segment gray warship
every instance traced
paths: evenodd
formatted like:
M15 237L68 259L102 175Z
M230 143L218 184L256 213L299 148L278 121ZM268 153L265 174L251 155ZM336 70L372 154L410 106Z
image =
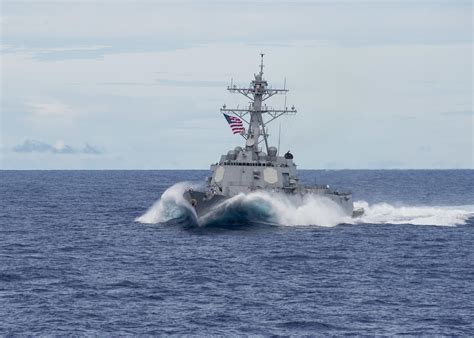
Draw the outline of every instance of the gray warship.
M239 87L231 82L227 89L230 93L238 93L250 100L249 106L244 108L227 108L225 104L220 110L226 117L234 132L229 116L234 121L242 121L242 129L234 129L239 131L244 140L243 146L238 146L221 156L219 161L210 167L212 175L206 178L205 187L199 190L195 189L189 189L184 192L184 198L194 209L198 218L204 217L221 206L227 200L239 194L246 194L257 191L264 191L274 194L283 194L303 197L308 194L324 197L329 199L337 204L345 215L355 217L361 216L364 212L363 208L354 210L352 193L333 190L327 185L304 186L300 182L293 156L289 151L280 157L277 147L269 145L267 125L284 115L294 115L297 111L294 106L290 108L286 107L286 96L284 109L271 109L264 102L275 94L287 94L286 81L283 89L273 89L263 77L264 60L264 54L260 54L260 70L247 88ZM243 122L247 123L247 128L243 128Z

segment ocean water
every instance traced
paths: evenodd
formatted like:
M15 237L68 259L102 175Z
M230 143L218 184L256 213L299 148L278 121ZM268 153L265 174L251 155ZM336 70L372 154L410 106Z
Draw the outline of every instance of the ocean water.
M180 194L184 187L201 183L208 171L0 171L0 334L55 335L85 334L220 335L395 335L474 335L474 170L416 171L387 171L343 170L339 171L301 171L303 181L351 189L357 206L366 208L366 215L357 220L347 219L322 200L310 199L291 201L264 194L239 197L232 201L225 215L216 215L211 219L196 221L191 210L183 204Z

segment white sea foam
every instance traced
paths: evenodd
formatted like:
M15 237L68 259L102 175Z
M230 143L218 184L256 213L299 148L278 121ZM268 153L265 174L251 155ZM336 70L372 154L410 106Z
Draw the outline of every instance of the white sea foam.
M255 192L247 194L239 194L227 200L203 218L198 219L199 226L221 220L225 221L232 217L238 217L242 215L244 209L246 215L252 217L253 221L271 223L284 226L320 226L329 227L344 223L349 224L402 224L448 226L464 225L470 217L474 217L474 205L449 207L445 206L401 206L385 203L369 204L364 201L358 201L354 203L355 208L364 208L364 216L354 219L344 214L340 207L329 199L320 196L310 195L302 197L296 196L288 196L263 192ZM165 191L160 199L144 214L136 219L137 222L146 223L162 223L181 216L189 212L197 219L195 211L183 197L184 190L193 187L191 183L182 182L174 185Z
M260 220L285 226L302 225L334 226L338 224L346 222L347 218L339 206L329 199L315 195L302 197L298 196L287 196L279 194L273 194L265 192L255 192L248 194L240 194L230 199L224 203L223 207L229 209L236 205L243 207L259 206L264 213L268 215L268 219Z
M135 219L138 222L148 224L162 223L181 216L187 212L190 212L195 215L195 211L184 198L183 195L186 190L192 187L192 183L186 182L181 182L172 186L165 191L159 200L150 207L145 214Z
M355 208L363 207L365 211L363 216L352 221L358 223L372 223L395 224L430 225L441 226L449 226L464 225L469 218L474 216L474 205L456 206L397 206L386 203L379 203L371 205L364 201L356 201Z

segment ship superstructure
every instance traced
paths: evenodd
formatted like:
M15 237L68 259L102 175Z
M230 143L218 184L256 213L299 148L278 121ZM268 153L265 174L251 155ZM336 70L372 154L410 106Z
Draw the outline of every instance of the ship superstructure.
M287 94L286 84L283 89L275 89L270 86L263 76L264 64L263 60L264 54L260 54L260 71L256 74L248 87L239 87L231 82L227 89L232 93L238 93L246 97L250 102L246 108L229 108L225 105L220 109L222 113L237 117L247 124L247 128L241 134L244 140L243 146L238 146L221 156L219 161L211 166L212 175L206 179L206 188L202 191L189 190L185 192L184 196L194 208L199 218L216 208L225 200L239 194L245 194L260 190L279 194L300 195L313 194L328 198L337 204L345 214L357 216L364 211L359 210L354 213L351 193L334 191L328 185L322 185L307 187L302 185L299 180L296 165L293 160L293 156L289 151L280 157L277 147L269 145L267 126L272 122L284 115L294 115L297 111L293 105L289 110L285 103L284 109L275 109L268 107L266 103L268 99L277 94Z

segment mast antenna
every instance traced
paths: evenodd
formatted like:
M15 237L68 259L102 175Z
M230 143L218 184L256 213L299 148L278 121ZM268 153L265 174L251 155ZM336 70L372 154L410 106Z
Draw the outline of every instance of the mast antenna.
M250 83L249 87L241 87L234 84L233 79L231 79L231 85L227 88L230 93L238 93L246 97L249 101L248 107L238 108L227 108L223 106L220 111L226 113L230 113L236 115L242 119L245 115L250 115L250 120L246 121L249 125L246 135L246 149L258 152L259 150L258 145L262 136L268 154L268 124L284 115L292 115L297 112L293 105L291 109L287 109L286 96L287 91L286 86L286 76L283 89L272 88L267 81L263 79L264 59L264 54L262 51L260 54L261 60L258 74L254 74L255 78ZM268 107L265 101L277 94L285 94L285 106L281 109L275 109ZM268 116L268 120L264 121L263 115ZM281 138L281 125L279 129L279 138ZM280 139L279 144L278 149L280 146Z
M278 140L277 155L278 157L279 155L280 148L280 144L281 128L281 121L279 124L279 129Z

